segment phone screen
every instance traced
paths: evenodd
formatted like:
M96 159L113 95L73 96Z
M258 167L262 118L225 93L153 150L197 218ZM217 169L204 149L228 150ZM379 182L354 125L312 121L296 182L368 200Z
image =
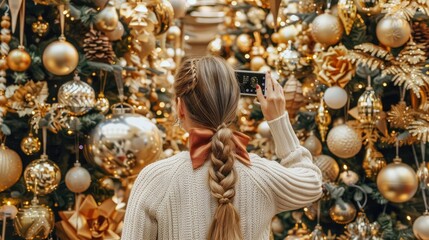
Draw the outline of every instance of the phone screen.
M247 71L240 70L236 70L235 73L236 73L236 77L240 87L240 91L241 95L257 96L256 95L256 86L258 83L261 87L263 95L265 95L265 73L261 72Z

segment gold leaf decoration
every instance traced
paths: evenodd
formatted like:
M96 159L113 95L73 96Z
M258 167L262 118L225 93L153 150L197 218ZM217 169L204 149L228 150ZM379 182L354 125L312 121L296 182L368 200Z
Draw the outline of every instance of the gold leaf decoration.
M410 123L414 121L415 118L413 116L413 111L409 106L408 107L404 101L402 101L395 105L392 105L391 109L388 113L388 117L387 118L391 126L391 127L395 128L406 129Z
M411 65L418 64L420 64L426 61L426 53L421 49L425 49L425 44L418 44L412 41L410 41L400 53L399 52L398 58L400 62L405 62Z
M18 113L20 117L30 114L37 104L41 104L45 102L48 96L48 91L47 82L44 81L38 82L29 81L24 85L12 88L15 89L13 93L8 100L8 105L9 109Z
M386 137L383 136L380 138L381 142L385 143L389 145L395 145L397 140L397 137L395 132L392 132L391 134ZM409 145L413 145L414 144L418 141L415 137L410 134L405 139L397 141L399 142L399 146Z
M413 121L407 128L413 137L414 137L418 140L423 142L424 143L429 142L429 122L426 121L422 119L418 119L418 120Z

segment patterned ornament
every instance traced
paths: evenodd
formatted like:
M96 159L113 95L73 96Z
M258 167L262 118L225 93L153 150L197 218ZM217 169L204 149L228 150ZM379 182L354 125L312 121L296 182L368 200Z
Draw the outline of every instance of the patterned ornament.
M357 106L358 110L359 118L359 123L360 121L362 127L369 130L373 129L374 126L379 118L381 112L383 111L382 106L381 100L376 94L373 88L372 88L370 84L366 89L364 93L359 97Z
M32 29L33 33L37 34L39 37L43 37L48 33L49 29L49 23L43 19L44 18L40 15L37 20L37 21L32 23Z
M322 142L325 142L327 133L329 128L327 127L330 125L332 118L331 120L331 116L324 103L323 98L320 99L320 104L318 108L317 113L315 120L318 127Z
M333 15L330 10L325 10L325 13L319 15L313 20L311 29L311 33L315 41L323 45L328 46L334 45L338 43L342 37L343 33L343 27L340 20L337 16Z
M37 201L33 201L32 205L20 208L14 220L14 227L18 235L26 239L47 239L54 226L55 219L52 211L49 207L40 205L37 204Z
M109 31L113 31L115 30L117 26L119 21L119 17L115 7L113 1L109 1L106 7L101 10L96 16L95 19L95 26L96 26L98 30L109 32Z
M4 191L15 184L20 178L22 171L22 162L20 156L14 151L8 148L3 144L1 144L0 149L0 192Z
M304 99L305 101L302 91L302 84L297 79L294 75L291 75L288 80L285 84L283 88L286 104L286 110L287 110L290 117L290 119L294 119L298 110L305 104Z
M85 191L90 187L91 181L91 176L87 169L83 168L79 162L76 162L73 167L66 173L65 180L66 185L69 190L75 193L81 193Z
M33 136L33 135L31 132L30 134L22 139L20 145L22 151L27 155L32 155L40 151L41 147L41 143L38 137Z
M387 119L391 126L391 127L396 128L405 129L409 126L410 122L411 124L414 120L412 107L407 106L405 101L400 101L397 105L392 105L391 110L386 114L388 115Z
M329 214L332 220L339 224L346 224L352 222L355 217L357 212L355 206L352 204L348 202L344 202L340 203L336 202L329 210Z
M366 216L364 212L359 212L357 217L355 221L351 223L349 223L346 227L347 231L348 239L371 240L382 240L380 232L380 228L381 228L380 224L376 221L372 223L370 223Z
M328 134L327 139L327 144L330 151L335 155L341 158L350 158L356 155L360 150L362 146L361 138L354 129L349 126L345 124L341 124L332 128Z
M414 234L417 239L422 240L429 239L429 213L427 212L425 212L422 216L418 217L413 224L413 232Z
M314 156L313 158L314 164L319 167L322 173L322 177L324 182L335 182L339 174L340 170L338 163L336 162L334 158L330 157L331 156L320 154L322 155Z
M115 60L116 56L113 50L112 45L108 37L101 32L96 30L92 28L86 33L83 45L83 49L85 54L85 56L88 60L108 63L112 64Z
M79 76L76 73L72 81L67 82L60 87L58 91L58 102L68 109L73 115L80 116L86 113L94 107L95 101L95 93L93 88L85 82L81 81Z
M356 18L357 18L357 7L354 2L354 0L339 0L337 7L338 11L338 15L342 22L345 29L347 35L349 35L354 23Z
M79 56L78 52L74 46L63 38L62 38L49 44L45 49L42 56L44 66L46 70L56 75L62 76L67 75L73 72L76 68L78 64L79 60Z
M380 171L377 177L377 186L379 190L383 197L392 202L396 203L400 203L405 202L412 198L416 192L418 187L418 180L417 176L415 172L409 165L402 163L402 161L398 156L392 161L394 162L389 164Z
M58 186L60 182L61 178L61 172L58 166L53 161L49 160L47 155L41 155L41 159L34 160L25 168L24 173L24 177L27 189L37 195L45 195L50 193L54 191Z
M407 43L410 38L411 34L411 27L409 23L404 19L395 15L386 15L377 23L376 32L377 38L384 46L395 48L400 47Z

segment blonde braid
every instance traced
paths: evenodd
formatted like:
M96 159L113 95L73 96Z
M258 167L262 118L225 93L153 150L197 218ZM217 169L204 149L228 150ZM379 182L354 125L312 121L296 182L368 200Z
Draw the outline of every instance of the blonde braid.
M192 59L191 62L190 70L192 75L191 81L184 93L185 94L187 94L193 91L195 88L198 82L197 75L197 66L198 60L194 59Z
M237 175L234 166L235 159L233 153L235 146L234 142L232 140L233 134L231 129L227 128L225 124L222 124L212 139L212 152L210 158L212 166L209 170L209 185L212 196L218 200L218 206L215 212L214 219L210 228L208 239L225 240L239 240L243 239L242 233L240 227L240 218L232 202L235 195L235 184L237 180Z

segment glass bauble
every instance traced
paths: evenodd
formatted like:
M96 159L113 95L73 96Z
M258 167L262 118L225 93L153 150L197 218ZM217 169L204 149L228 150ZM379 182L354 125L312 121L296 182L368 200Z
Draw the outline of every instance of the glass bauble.
M91 183L91 176L87 169L83 168L80 163L75 163L74 167L73 167L66 173L65 180L66 185L69 190L75 193L81 193L87 190L89 187Z
M40 240L47 239L54 226L55 219L52 211L49 207L40 205L34 203L31 205L20 208L14 220L14 227L19 236L23 237L27 240Z
M95 93L93 88L88 84L80 80L79 76L77 74L73 80L65 83L59 88L58 93L58 102L68 109L72 114L78 116L82 115L86 113L94 107L95 103Z
M137 114L128 113L122 114L115 113L102 122L97 125L91 134L89 141L86 145L85 150L90 162L97 166L107 174L116 178L129 177L137 175L143 167L157 160L162 151L162 141L161 134L157 127L147 118Z
M27 155L32 155L40 151L41 147L41 143L39 138L34 136L31 134L29 134L29 135L23 138L20 143L21 150Z
M79 55L76 49L72 44L68 42L63 39L60 39L49 44L45 49L42 56L43 64L46 70L56 75L61 75L59 76L67 75L73 72L76 68L78 64L79 59Z
M53 161L49 160L47 155L41 155L41 159L34 160L25 168L24 173L24 177L26 185L28 190L38 195L45 195L50 193L54 191L58 186L60 182L61 178L61 172L58 166Z
M356 216L357 212L357 211L354 205L348 202L343 202L343 203L344 204L336 203L330 208L329 213L330 216L332 220L339 224L346 224L352 222Z

